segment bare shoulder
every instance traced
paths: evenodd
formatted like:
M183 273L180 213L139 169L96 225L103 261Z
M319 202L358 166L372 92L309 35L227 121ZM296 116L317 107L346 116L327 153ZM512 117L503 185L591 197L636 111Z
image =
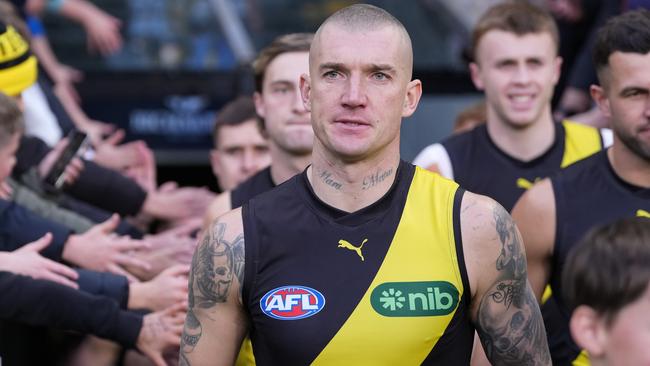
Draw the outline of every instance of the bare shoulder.
M496 276L498 271L495 265L495 261L501 255L502 247L501 235L513 235L512 231L508 234L507 229L512 230L513 226L510 216L501 205L489 197L472 193L467 191L463 197L461 204L461 212L460 216L462 240L468 276L473 297L483 285L482 280Z
M191 282L195 302L197 307L204 308L209 308L221 303L229 301L233 295L237 295L237 299L241 303L241 287L243 283L245 246L241 211L239 207L220 216L210 224L196 250L192 263Z
M512 214L518 224L520 220L535 220L536 217L544 219L553 219L553 223L555 220L555 210L556 212L555 196L551 180L547 178L537 183L522 195L512 210Z
M217 196L210 204L206 212L204 219L204 229L208 228L210 224L218 217L231 210L231 191L225 191Z
M550 179L545 179L535 185L522 196L513 209L512 215L521 233L526 249L528 265L528 274L531 285L537 298L541 299L542 293L549 279L551 268L551 261L556 233L556 205L553 188Z
M245 251L241 209L235 209L215 219L206 230L194 254L189 280L188 293L188 310L181 339L180 356L180 365L203 364L233 364L237 352L246 331L246 318L243 310L241 293L244 274Z

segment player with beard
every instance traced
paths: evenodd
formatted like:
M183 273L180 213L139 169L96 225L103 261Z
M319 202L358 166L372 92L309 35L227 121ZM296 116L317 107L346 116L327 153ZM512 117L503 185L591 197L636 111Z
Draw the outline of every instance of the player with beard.
M569 310L561 294L561 276L568 252L592 227L609 223L618 219L635 216L650 216L650 11L640 10L621 15L612 19L599 31L594 49L594 59L597 69L600 86L591 86L592 96L605 116L609 119L614 135L613 146L569 167L556 176L541 182L525 194L513 209L513 216L523 235L529 263L529 278L537 297L541 295L543 287L549 280L554 290L554 299L558 306L557 311L563 321L547 325L554 364L567 366L580 355L580 350L572 340L568 330Z

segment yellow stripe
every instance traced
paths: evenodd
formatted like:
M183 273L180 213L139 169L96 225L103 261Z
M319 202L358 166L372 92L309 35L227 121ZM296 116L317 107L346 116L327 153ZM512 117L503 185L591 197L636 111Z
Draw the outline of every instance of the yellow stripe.
M253 352L252 345L250 338L247 336L244 340L241 347L236 361L235 366L252 366L256 365L256 364Z
M590 366L590 362L589 357L586 351L582 350L578 357L572 362L572 366Z
M351 365L420 365L433 348L446 329L456 310L444 316L388 317L378 314L371 306L370 297L373 289L380 284L388 282L435 281L448 281L458 289L460 299L463 293L462 280L458 269L453 230L453 202L457 184L442 178L436 174L417 168L395 236L382 265L361 301L346 322L314 361L313 365L340 365L342 360ZM371 242L367 243L363 250L372 250Z
M593 127L566 120L562 122L565 130L565 148L561 166L563 168L577 161L585 158L597 152L602 149L602 147L599 130Z
M544 292L542 296L541 303L542 304L546 303L546 302L552 295L552 291L551 286L547 284L545 288Z

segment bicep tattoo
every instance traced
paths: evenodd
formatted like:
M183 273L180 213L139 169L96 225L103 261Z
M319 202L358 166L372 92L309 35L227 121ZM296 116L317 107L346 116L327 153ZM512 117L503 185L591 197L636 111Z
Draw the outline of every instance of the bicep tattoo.
M225 238L226 224L222 223L215 223L205 235L201 243L194 254L189 280L188 302L188 311L181 339L180 365L190 365L186 354L192 352L199 341L202 333L202 326L195 312L197 308L204 309L213 309L219 304L227 301L234 278L239 282L238 298L241 303L244 272L244 237L242 232L234 240L230 241Z
M477 327L478 333L489 360L495 365L551 365L544 326L539 306L527 282L526 259L523 251L521 238L509 214L502 207L498 206L494 210L495 227L501 244L501 251L496 261L496 266L499 276L492 286L484 295L479 306L477 321Z

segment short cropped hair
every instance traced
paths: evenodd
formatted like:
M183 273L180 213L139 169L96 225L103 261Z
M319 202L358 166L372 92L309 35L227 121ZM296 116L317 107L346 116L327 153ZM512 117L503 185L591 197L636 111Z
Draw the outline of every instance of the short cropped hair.
M274 40L271 44L261 50L258 56L253 63L253 67L255 82L255 87L257 92L261 93L263 85L265 74L268 67L275 58L282 54L292 52L309 52L310 47L314 36L313 33L293 33L280 36Z
M491 30L498 30L513 33L518 36L540 33L549 33L556 47L556 53L559 49L559 34L557 26L552 16L545 10L526 1L518 0L520 1L508 1L496 5L488 9L479 19L472 33L471 54L474 62L476 58L477 48L482 37Z
M217 146L220 129L225 126L234 126L242 124L247 121L252 120L256 122L257 126L261 134L264 130L262 119L257 115L253 99L249 96L239 96L239 97L225 105L217 114L213 129L213 139L216 149L219 146Z
M392 25L403 30L408 35L402 23L387 11L379 7L367 4L355 4L339 10L326 19L323 23L320 28L323 28L325 24L332 22L339 24L351 29L372 29L388 25Z
M24 124L23 115L20 109L14 99L0 92L0 146L4 147L15 134L24 130Z
M349 31L370 31L392 26L401 34L408 51L409 79L412 75L413 59L412 42L408 32L401 22L387 11L379 7L367 4L355 4L339 10L330 16L321 24L316 33L316 38L328 24L333 23L338 25Z
M624 219L592 230L581 242L571 250L565 263L562 281L564 297L568 306L573 309L581 305L586 305L592 308L605 319L608 323L612 321L619 310L640 298L650 284L650 219L642 217Z
M646 54L650 51L650 11L643 9L627 12L612 18L598 31L593 50L593 61L600 78L600 72L609 65L609 57L615 52L620 52Z

